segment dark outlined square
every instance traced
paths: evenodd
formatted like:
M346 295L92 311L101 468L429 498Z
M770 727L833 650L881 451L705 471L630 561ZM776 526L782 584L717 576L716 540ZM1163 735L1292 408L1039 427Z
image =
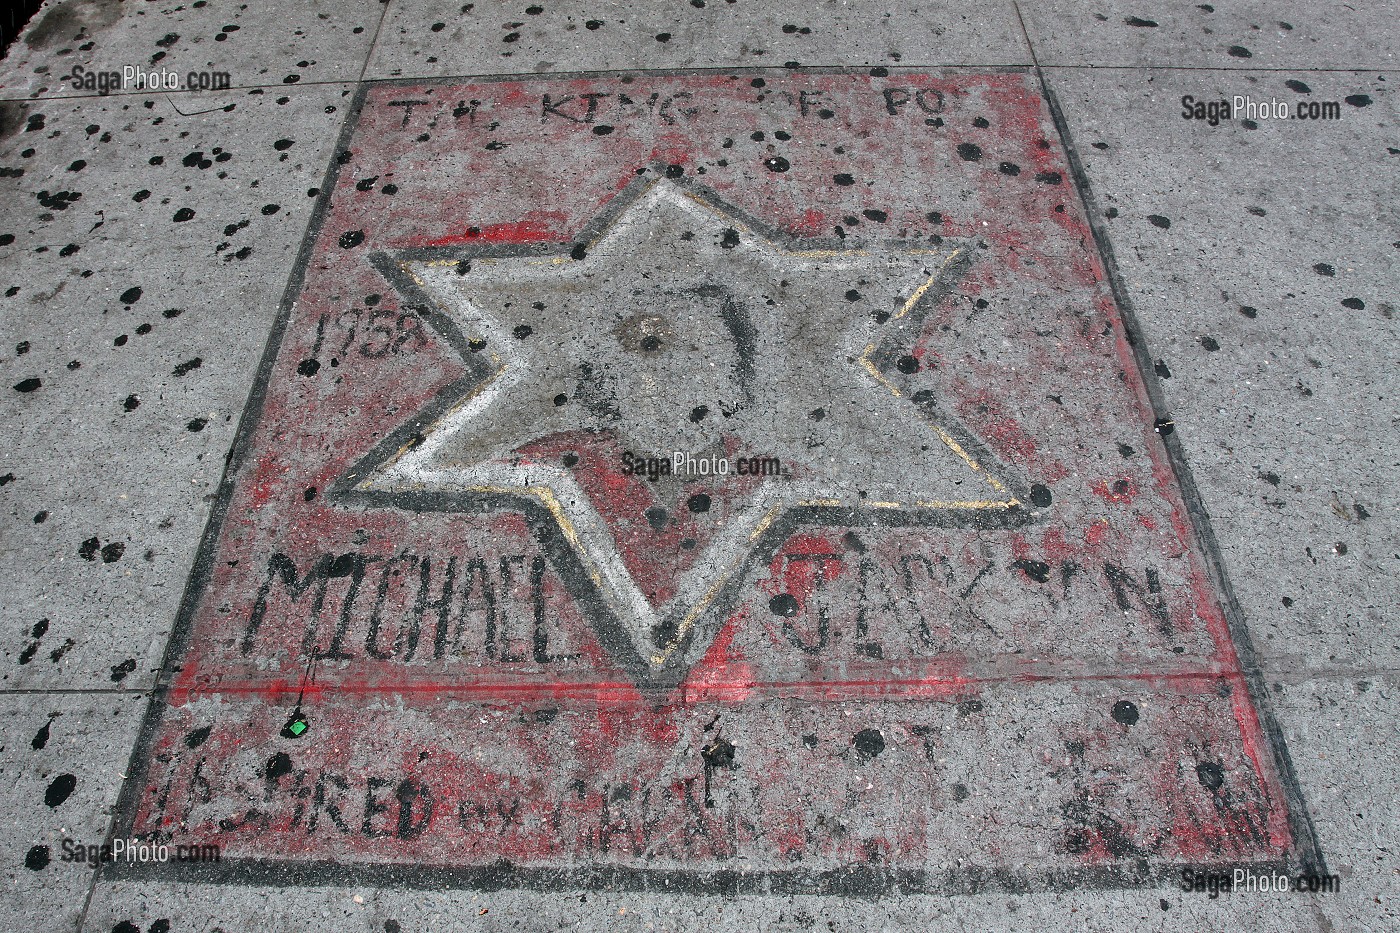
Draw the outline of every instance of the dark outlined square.
M393 878L397 883L861 892L1118 885L1179 876L1183 866L1320 867L1320 855L1212 555L1208 532L1153 386L1052 104L1025 70L868 74L808 71L370 84L360 91L268 347L192 578L123 799L118 834L222 845L224 862L123 869L227 881ZM773 516L694 633L684 664L652 679L637 639L614 632L559 510L531 492L376 498L358 487L379 451L409 447L486 374L403 263L535 256L542 262L584 262L592 232L661 174L763 237L827 251L898 240L944 261L963 250L977 259L928 293L904 349L875 342L873 377L893 377L904 355L921 362L890 403L931 398L952 445L1002 477L995 510L805 504ZM584 493L603 505L643 501L651 487L601 471ZM647 555L620 519L610 526L630 573L682 566ZM541 439L522 458L576 455L581 439ZM587 451L601 464L620 451L596 436Z

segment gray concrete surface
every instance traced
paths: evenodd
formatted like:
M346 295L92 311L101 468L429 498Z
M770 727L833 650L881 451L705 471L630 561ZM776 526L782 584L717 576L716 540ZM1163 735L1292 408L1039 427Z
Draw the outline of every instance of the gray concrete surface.
M1396 609L1400 603L1396 313L1400 145L1394 4L1348 7L1260 2L1171 5L976 2L972 4L554 3L475 3L133 4L72 0L47 3L0 67L0 354L3 369L0 533L3 822L4 928L26 931L552 929L1130 929L1386 930L1398 927ZM479 890L219 884L102 878L57 858L62 838L99 842L112 824L118 791L256 370L356 85L376 79L652 69L780 67L787 63L862 67L1039 66L1084 171L1090 207L1107 237L1212 529L1328 866L1343 882L1340 894L1204 896L1167 885L1110 890L853 897L668 894L588 890ZM74 94L58 79L74 66L151 65L153 57L176 68L228 71L232 88L199 94ZM1346 101L1336 122L1209 126L1180 117L1180 95ZM76 776L72 793L50 790L63 774Z

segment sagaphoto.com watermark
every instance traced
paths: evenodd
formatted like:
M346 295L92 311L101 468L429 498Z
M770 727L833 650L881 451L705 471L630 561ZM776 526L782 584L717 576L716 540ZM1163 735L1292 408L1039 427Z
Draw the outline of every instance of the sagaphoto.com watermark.
M1213 900L1223 894L1329 893L1340 893L1340 877L1334 874L1304 873L1293 875L1275 871L1256 872L1245 867L1226 871L1199 871L1188 868L1183 870L1179 886L1181 891L1205 894Z
M115 863L221 862L221 847L217 844L182 844L173 846L145 840L117 838L108 843L99 844L91 843L84 844L69 838L64 838L61 843L59 861L96 867L104 864Z
M625 450L621 459L622 475L645 477L654 482L662 477L681 476L725 477L730 475L745 476L786 476L787 472L779 458L771 456L726 457L712 456L697 457L688 453L675 451L667 458L637 455Z
M226 90L232 86L229 72L203 70L184 72L164 67L148 69L126 64L117 70L90 69L82 65L75 65L65 79L72 89L104 95L121 92L137 92Z
M1267 100L1258 100L1245 95L1234 95L1230 98L1202 99L1189 94L1180 99L1182 119L1204 122L1211 127L1237 120L1248 120L1258 122L1273 120L1328 121L1341 119L1341 104L1337 101L1300 100L1291 104L1271 97Z

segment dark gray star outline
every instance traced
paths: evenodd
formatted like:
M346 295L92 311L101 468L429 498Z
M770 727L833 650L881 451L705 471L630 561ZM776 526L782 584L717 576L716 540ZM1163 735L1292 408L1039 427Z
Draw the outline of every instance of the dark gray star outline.
M1036 520L1026 483L1011 466L1000 461L983 442L943 412L932 393L911 388L912 377L899 369L896 362L916 343L929 313L948 296L974 263L980 244L968 241L922 293L911 300L905 312L886 323L880 339L868 347L860 363L958 452L973 462L997 463L1007 500L997 508L852 507L842 504L802 504L785 509L762 528L745 556L716 587L692 625L681 626L685 606L672 611L651 634L662 654L645 657L604 595L549 504L532 491L390 490L369 488L365 484L379 468L422 442L431 428L493 378L498 371L486 354L476 353L458 325L401 265L410 262L469 262L474 259L577 258L579 246L585 251L665 173L654 169L622 190L581 230L574 243L489 243L375 252L368 257L375 268L401 295L404 309L420 316L453 349L466 372L438 392L419 412L396 428L340 476L327 491L333 500L350 505L406 511L481 514L508 511L521 514L537 544L607 652L644 693L666 693L680 684L738 603L742 585L755 568L768 564L787 539L803 525L830 525L870 529L916 527L1011 529ZM838 238L799 238L765 224L688 178L666 179L721 216L731 218L781 252L852 251L852 243ZM866 245L907 252L909 240L887 239Z

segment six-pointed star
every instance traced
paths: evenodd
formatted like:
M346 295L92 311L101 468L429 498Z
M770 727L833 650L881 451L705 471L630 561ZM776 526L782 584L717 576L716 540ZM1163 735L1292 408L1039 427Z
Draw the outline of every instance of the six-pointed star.
M920 365L910 354L929 308L946 294L972 261L967 249L927 249L925 244L826 249L778 246L780 238L696 186L641 181L619 195L567 257L527 248L445 248L376 255L375 263L467 361L468 374L347 474L341 489L373 501L473 511L525 502L548 509L568 545L553 554L589 591L579 604L639 685L674 685L709 640L695 634L707 611L728 606L741 569L768 558L797 519L845 524L1018 523L1022 518L1015 482L972 437L943 415L930 391L910 385ZM643 591L624 557L622 538L633 522L665 523L666 507L626 518L598 506L581 471L603 469L615 478L622 450L641 458L778 458L784 473L755 480L694 475L669 477L656 486L669 511L692 505L699 487L724 503L714 528L681 544L692 549L663 590ZM531 455L561 440L573 450L560 458Z

